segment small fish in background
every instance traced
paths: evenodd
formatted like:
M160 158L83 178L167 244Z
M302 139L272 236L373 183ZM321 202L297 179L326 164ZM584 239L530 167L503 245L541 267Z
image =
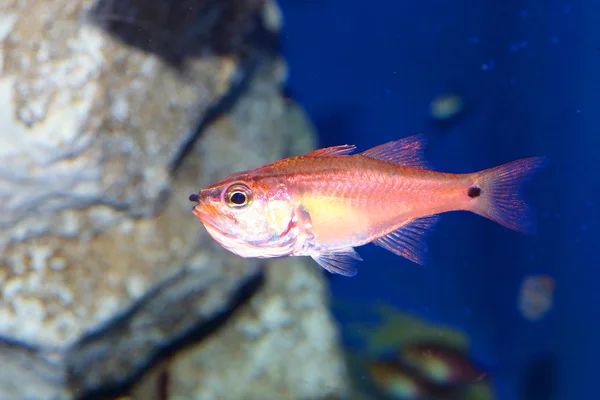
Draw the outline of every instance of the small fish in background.
M416 370L430 381L440 385L459 385L468 384L484 380L488 377L488 373L476 365L463 350L458 349L442 344L434 342L423 342L403 346L398 357Z
M382 360L374 360L366 364L370 379L376 389L388 398L396 400L410 400L447 399L454 399L456 395L456 391L454 388L437 386L430 383L418 374L418 372L405 365L394 361Z
M532 322L536 322L543 318L552 307L555 287L555 280L552 276L543 274L524 277L520 287L518 299L518 310L524 318Z
M412 372L393 363L388 361L372 361L367 366L370 379L377 389L389 396L399 399L418 399L423 398L426 394L426 390Z
M449 348L464 355L469 353L469 338L458 328L439 324L381 302L368 302L337 298L332 301L333 308L345 321L340 327L349 340L345 350L349 376L352 381L352 392L349 398L359 400L404 399L418 395L429 400L495 400L495 395L491 380L486 378L473 383L445 384L437 384L427 376L427 371L421 372L422 368L413 366L399 355L402 349L408 349L415 344L432 344ZM489 372L491 369L474 367Z
M441 122L446 122L457 118L465 109L462 97L454 93L445 93L438 96L433 99L430 104L430 116L433 120Z
M425 236L439 219L438 214L451 211L470 211L516 231L530 232L534 230L530 212L520 193L520 188L545 162L543 157L526 158L475 173L457 174L437 172L427 169L422 152L426 141L425 135L415 135L375 147L358 154L351 154L355 149L355 145L342 145L319 149L302 156L288 158L248 171L233 174L190 196L190 201L197 202L192 211L214 239L224 248L242 257L269 258L291 256L309 256L323 268L332 273L353 277L357 272L356 261L363 260L353 248L373 243L416 263L424 264L426 253Z

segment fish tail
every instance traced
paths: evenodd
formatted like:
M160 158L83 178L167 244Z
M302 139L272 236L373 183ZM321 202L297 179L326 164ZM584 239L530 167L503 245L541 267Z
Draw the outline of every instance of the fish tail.
M542 157L534 157L514 161L500 166L481 171L472 175L473 181L467 193L470 198L470 211L494 221L510 229L526 233L534 233L537 227L530 208L523 199L521 191L524 184L531 179L536 172L546 164L546 159Z

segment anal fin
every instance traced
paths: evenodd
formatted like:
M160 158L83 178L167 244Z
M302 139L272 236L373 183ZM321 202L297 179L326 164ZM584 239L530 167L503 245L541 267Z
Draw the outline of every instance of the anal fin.
M418 264L424 264L426 259L427 247L425 240L425 236L437 222L439 218L438 214L414 219L387 235L380 238L372 243L382 247L395 254L406 258Z
M357 269L356 261L362 261L362 259L358 253L352 248L330 253L320 253L311 255L314 261L318 263L324 269L334 274L338 274L350 277L357 275Z

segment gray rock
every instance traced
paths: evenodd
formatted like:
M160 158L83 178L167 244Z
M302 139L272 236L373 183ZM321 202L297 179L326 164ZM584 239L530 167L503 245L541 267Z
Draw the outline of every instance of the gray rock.
M202 400L222 399L239 400L270 400L289 399L318 400L347 398L346 368L339 346L337 329L323 301L327 296L327 288L322 279L322 273L308 260L299 258L270 261L266 271L266 284L258 294L232 317L218 335L213 335L159 366L132 390L130 400L185 400L189 399ZM169 382L166 388L160 389L165 379ZM161 397L157 394L162 392L167 393Z
M131 386L165 356L175 353L178 360L197 360L205 351L224 365L238 356L212 353L202 347L211 332L210 344L236 334L227 318L248 296L256 306L266 308L273 297L286 298L288 286L299 279L313 282L302 292L311 302L311 312L294 312L292 321L305 336L285 336L264 349L292 348L301 339L302 358L326 361L334 391L344 391L345 371L337 348L335 323L329 318L322 278L309 266L294 264L278 266L278 291L273 292L270 272L262 285L262 264L227 253L211 239L191 212L188 195L232 172L275 160L312 142L293 138L312 135L303 128L295 131L287 123L290 112L278 91L286 74L283 60L265 58L253 75L249 87L232 108L203 131L201 139L174 175L168 172L171 161L205 112L229 92L241 68L238 57L207 55L188 60L184 75L156 55L128 46L80 18L93 3L84 0L2 1L0 8L0 192L0 399L70 399L91 395L114 396ZM295 380L275 381L296 399L309 392L318 396L333 392L329 385L298 374ZM238 365L247 377L270 363L266 352L257 360ZM242 336L244 352L259 354L258 343ZM174 391L191 383L179 372L173 373ZM277 27L276 4L269 2L264 12ZM274 351L272 363L283 369L292 367ZM211 379L227 388L228 376L216 373ZM313 382L311 387L299 389L303 378ZM246 305L240 313L253 313Z

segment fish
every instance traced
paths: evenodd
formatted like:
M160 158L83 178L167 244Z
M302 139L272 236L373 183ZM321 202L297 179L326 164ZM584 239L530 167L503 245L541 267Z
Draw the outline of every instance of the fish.
M465 384L482 381L488 377L488 369L480 368L464 351L443 344L432 342L423 342L419 343L413 343L402 347L398 358L412 367L418 370L420 374L432 382L442 385L450 385Z
M549 311L553 305L553 300L556 282L552 276L544 274L526 276L523 280L519 289L518 304L518 309L521 315L526 319L532 322L536 322L542 319Z
M396 400L425 400L434 398L439 399L455 398L457 392L456 388L449 386L439 386L429 382L423 377L419 375L417 371L403 364L389 360L373 360L367 363L366 367L370 380L376 389L388 398Z
M535 225L531 209L521 196L522 185L547 162L545 157L531 157L474 173L456 174L434 171L428 166L423 154L427 139L423 133L379 145L360 153L352 154L357 146L348 144L322 148L303 155L276 161L251 170L234 173L188 197L194 203L193 212L216 242L228 251L246 258L269 258L293 256L310 256L319 266L332 273L350 277L357 275L357 262L363 260L354 248L372 243L418 264L425 264L427 252L426 236L438 221L439 214L452 211L469 211L492 220L512 230L533 234Z

